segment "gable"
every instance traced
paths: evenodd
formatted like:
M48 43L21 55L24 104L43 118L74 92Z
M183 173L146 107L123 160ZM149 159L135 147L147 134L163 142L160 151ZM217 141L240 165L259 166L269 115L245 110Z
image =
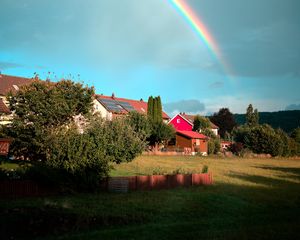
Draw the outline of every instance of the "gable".
M193 124L181 115L179 114L178 114L172 118L169 122L168 124L174 125L173 126L176 130L187 131L191 131L193 127Z

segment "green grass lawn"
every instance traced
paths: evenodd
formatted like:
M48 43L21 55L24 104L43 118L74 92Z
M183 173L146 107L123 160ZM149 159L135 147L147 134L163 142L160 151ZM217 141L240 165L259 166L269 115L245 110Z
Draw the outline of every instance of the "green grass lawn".
M31 239L35 237L42 239L203 239L300 239L299 227L300 223L300 160L292 159L229 159L190 157L149 157L138 157L133 162L116 166L112 173L113 176L121 176L152 173L154 168L169 172L179 168L189 170L201 171L203 165L209 165L209 171L213 173L214 185L205 187L201 186L184 189L178 189L147 192L134 192L126 194L106 193L51 197L34 199L0 200L0 221L1 239L10 239L10 235L17 239Z

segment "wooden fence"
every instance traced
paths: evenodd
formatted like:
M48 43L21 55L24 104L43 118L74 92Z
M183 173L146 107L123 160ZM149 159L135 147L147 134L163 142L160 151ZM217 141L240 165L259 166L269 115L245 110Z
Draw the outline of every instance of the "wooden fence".
M8 197L9 198L30 197L36 197L53 195L57 194L58 191L55 189L48 188L30 180L7 180L3 181L0 181L0 197L4 198Z
M211 185L213 182L211 173L206 173L202 174L187 174L165 175L139 176L123 177L115 177L106 179L103 183L101 187L103 190L107 190L113 192L123 192L145 190L152 190L169 189L179 187L186 187L204 185Z
M186 187L204 185L211 185L213 182L211 173L205 173L203 174L188 174L166 175L139 176L121 177L115 177L107 178L100 184L100 189L104 191L117 192L140 191L145 190L152 190L169 189L179 187ZM0 181L0 198L8 198L31 197L39 197L43 196L56 195L59 193L58 189L48 188L33 181L27 180L6 180L4 181Z

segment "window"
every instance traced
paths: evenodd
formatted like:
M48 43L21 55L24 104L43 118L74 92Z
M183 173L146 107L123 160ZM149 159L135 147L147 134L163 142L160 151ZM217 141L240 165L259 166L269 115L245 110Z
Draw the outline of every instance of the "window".
M200 139L196 139L196 146L199 146L200 144Z
M178 117L177 122L178 123L180 123L180 119Z

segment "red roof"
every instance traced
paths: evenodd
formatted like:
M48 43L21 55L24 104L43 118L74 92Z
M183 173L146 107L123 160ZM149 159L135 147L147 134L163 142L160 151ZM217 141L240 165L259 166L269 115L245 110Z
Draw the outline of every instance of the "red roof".
M147 114L147 106L148 106L147 102L143 101L142 99L140 100L136 100L121 98L114 97L110 96L98 95L95 97L101 101L101 99L108 99L117 101L126 102L130 104L134 109L136 111L143 114ZM170 119L170 118L164 111L162 114L163 119ZM124 115L124 113L126 114L128 112L122 112Z
M30 83L33 79L26 78L20 77L12 76L1 74L0 75L0 95L5 95L9 92L11 91L15 92L21 86Z
M207 139L208 137L203 134L193 131L181 131L177 130L177 134L178 133L192 139Z
M1 113L10 114L11 113L9 109L4 103L2 99L0 99L0 115Z

